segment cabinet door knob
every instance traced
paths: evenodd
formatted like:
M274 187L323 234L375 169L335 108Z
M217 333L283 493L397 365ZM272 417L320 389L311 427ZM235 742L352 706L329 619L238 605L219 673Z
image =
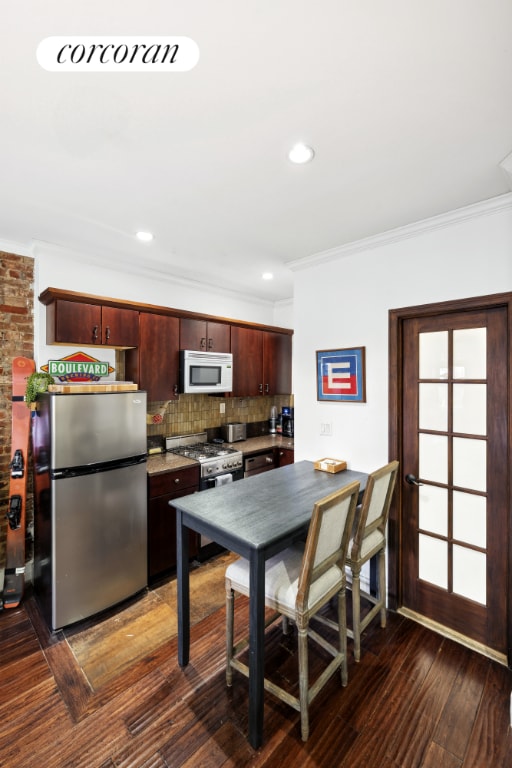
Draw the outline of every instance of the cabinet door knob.
M95 342L98 338L98 332L99 326L97 325L95 325L93 329L93 339Z
M174 481L175 484L179 484L180 483L180 479L179 478L175 478Z
M263 384L260 384L259 387L259 391L262 395L263 391Z
M213 340L214 339L210 338L208 340L208 348L209 350L213 349Z
M105 336L106 342L108 342L110 338L110 327L108 326L106 327Z
M200 341L200 349L206 349L206 337L202 337Z
M265 386L265 391L268 395L269 390L269 386L268 382Z

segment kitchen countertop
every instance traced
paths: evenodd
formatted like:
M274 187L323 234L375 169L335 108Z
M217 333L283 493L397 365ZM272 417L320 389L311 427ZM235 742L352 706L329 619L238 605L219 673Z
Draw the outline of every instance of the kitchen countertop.
M147 473L151 475L169 472L194 466L199 466L197 461L186 457L180 456L167 452L162 452L164 453L149 455L147 461Z
M282 447L294 450L294 440L279 434L273 435L268 434L233 443L226 443L226 446L242 451L244 455L274 447ZM172 453L164 452L165 453L149 455L147 462L147 473L151 475L174 471L192 466L198 466L196 461L185 457L176 455Z

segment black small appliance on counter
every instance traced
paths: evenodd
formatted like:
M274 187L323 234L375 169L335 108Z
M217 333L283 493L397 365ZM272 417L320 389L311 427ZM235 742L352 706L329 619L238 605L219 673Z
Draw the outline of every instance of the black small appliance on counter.
M294 408L286 406L282 410L281 418L282 428L282 434L287 437L294 438Z

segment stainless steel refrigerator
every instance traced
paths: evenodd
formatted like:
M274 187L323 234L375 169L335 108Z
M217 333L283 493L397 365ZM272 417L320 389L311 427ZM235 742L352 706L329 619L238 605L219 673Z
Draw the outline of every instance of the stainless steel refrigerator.
M34 592L50 628L56 630L91 616L135 594L147 585L146 393L141 391L74 394L48 393L38 397L39 408L33 419L34 489Z

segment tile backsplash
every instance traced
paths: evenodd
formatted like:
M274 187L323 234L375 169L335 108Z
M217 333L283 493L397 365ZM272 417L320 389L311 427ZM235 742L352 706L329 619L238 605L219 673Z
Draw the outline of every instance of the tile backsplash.
M252 423L257 422L267 422L270 416L270 407L276 405L279 414L284 406L293 405L293 396L265 396L252 398L218 397L219 396L180 394L179 399L167 402L154 402L148 404L148 415L162 414L162 422L147 425L147 431L148 437L159 436L168 436L195 433L218 427L225 423L234 422ZM222 405L224 410L222 414Z

